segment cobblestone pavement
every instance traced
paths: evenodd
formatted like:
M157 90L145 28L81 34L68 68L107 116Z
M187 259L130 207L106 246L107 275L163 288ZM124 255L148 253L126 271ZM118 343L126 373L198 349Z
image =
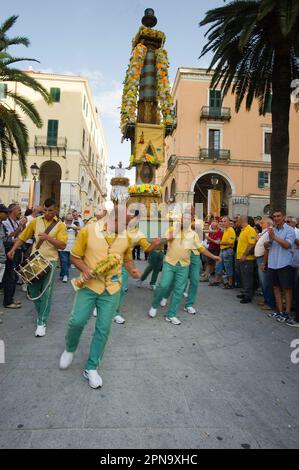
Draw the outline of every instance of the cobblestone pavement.
M127 448L299 448L299 366L291 363L291 341L299 337L299 332L268 318L254 303L241 305L236 297L237 291L227 291L201 283L197 302L198 314L193 316L183 312L183 301L177 315L183 320L180 326L171 325L164 320L165 309L161 309L154 320L146 316L153 296L147 284L138 290L133 280L129 280L129 289L122 311L127 321L123 326L114 324L100 369L104 384L101 390L91 390L82 375L94 322L93 317L84 332L73 365L66 371L60 371L57 364L64 347L64 335L74 296L71 285L57 280L53 298L53 307L45 338L34 338L34 308L31 302L24 300L22 310L5 310L0 327L0 337L5 343L6 363L0 365L0 448L96 448L100 449ZM19 289L17 298L23 299L24 295Z

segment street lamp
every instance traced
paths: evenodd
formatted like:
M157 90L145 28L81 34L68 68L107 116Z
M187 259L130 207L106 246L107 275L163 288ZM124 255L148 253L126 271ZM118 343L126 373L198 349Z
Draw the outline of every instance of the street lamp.
M216 175L212 175L211 178L211 183L213 187L217 186L219 181L219 179Z
M39 175L39 171L40 169L36 163L34 163L34 164L30 166L30 168L33 179L30 185L29 194L29 202L28 207L32 209L37 201L35 201L36 193L35 195L36 189L36 182L37 178Z

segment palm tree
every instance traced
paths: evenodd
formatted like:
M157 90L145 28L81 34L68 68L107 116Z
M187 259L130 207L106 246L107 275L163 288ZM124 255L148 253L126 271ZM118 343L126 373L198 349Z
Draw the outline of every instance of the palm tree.
M42 127L43 123L41 118L34 104L25 97L13 91L7 90L6 95L11 99L8 101L0 101L0 146L2 159L3 173L3 180L5 177L7 159L10 154L18 156L20 170L22 176L26 176L27 172L26 163L26 156L29 150L29 140L28 131L18 111L20 111L29 117L38 128ZM15 82L20 83L32 89L40 94L47 103L53 102L48 92L39 82L21 70L11 67L16 63L24 60L37 61L34 59L12 57L7 51L10 46L21 45L28 47L30 43L27 38L18 36L10 39L7 35L7 33L17 20L18 16L10 16L0 27L0 82Z
M200 26L211 25L206 34L208 41L202 50L201 57L212 51L214 55L208 70L215 68L211 86L215 88L220 85L224 97L231 89L236 98L235 106L237 113L245 99L246 109L250 110L254 99L259 100L259 114L264 115L272 93L272 131L270 208L285 211L287 198L289 146L289 117L291 101L291 82L299 77L299 0L263 0L249 1L235 0L225 6L208 11Z

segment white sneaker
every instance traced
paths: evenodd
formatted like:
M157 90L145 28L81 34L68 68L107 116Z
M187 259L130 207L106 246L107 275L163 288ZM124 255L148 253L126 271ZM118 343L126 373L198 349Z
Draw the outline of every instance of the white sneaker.
M152 307L151 306L149 313L148 313L151 318L152 318L156 317L157 313L157 309L156 309Z
M186 299L188 297L188 293L186 292L185 291L183 295Z
M61 356L59 364L60 369L62 369L63 370L68 368L71 364L73 360L74 354L75 353L69 353L71 352L64 351Z
M38 337L42 337L46 335L46 326L44 325L41 325L37 326L37 328L35 332L35 336Z
M75 269L76 268L72 263L71 265L71 269Z
M96 319L97 315L97 311L96 307L93 311L93 315Z
M154 291L156 290L156 285L151 285L150 288L153 292Z
M115 323L119 324L123 324L125 323L125 319L120 315L116 315L113 320L114 320Z
M168 299L164 298L163 298L160 303L161 307L165 307L167 304Z
M103 383L102 379L98 373L97 370L85 370L83 373L84 378L86 378L89 382L89 386L94 389L96 389L102 387Z
M67 283L68 281L68 277L65 275L62 280L63 283Z
M27 290L27 284L23 284L21 289L23 293L24 291L26 294Z
M176 317L174 317L170 318L166 317L166 321L170 322L175 325L180 325L181 323L181 321Z
M184 310L185 311L190 314L196 315L195 314L198 312L191 306L187 307L185 307Z
M141 288L142 286L143 281L140 280L142 279L138 279L136 283L138 288Z

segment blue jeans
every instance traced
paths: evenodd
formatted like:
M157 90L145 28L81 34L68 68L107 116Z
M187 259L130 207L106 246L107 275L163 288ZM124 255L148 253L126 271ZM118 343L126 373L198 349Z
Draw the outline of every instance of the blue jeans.
M232 248L228 248L220 251L221 260L222 261L217 264L216 265L216 274L222 274L223 271L225 271L227 277L233 277L234 275L234 252Z
M68 251L59 251L60 265L61 263L60 277L64 277L65 276L69 277L69 270L71 265L70 258L70 252Z
M263 272L261 268L261 266L263 262L263 257L258 257L256 260L258 268L258 272L259 282L263 292L264 298L266 304L273 309L277 308L276 307L276 304L273 289L269 282L267 274L267 271Z

